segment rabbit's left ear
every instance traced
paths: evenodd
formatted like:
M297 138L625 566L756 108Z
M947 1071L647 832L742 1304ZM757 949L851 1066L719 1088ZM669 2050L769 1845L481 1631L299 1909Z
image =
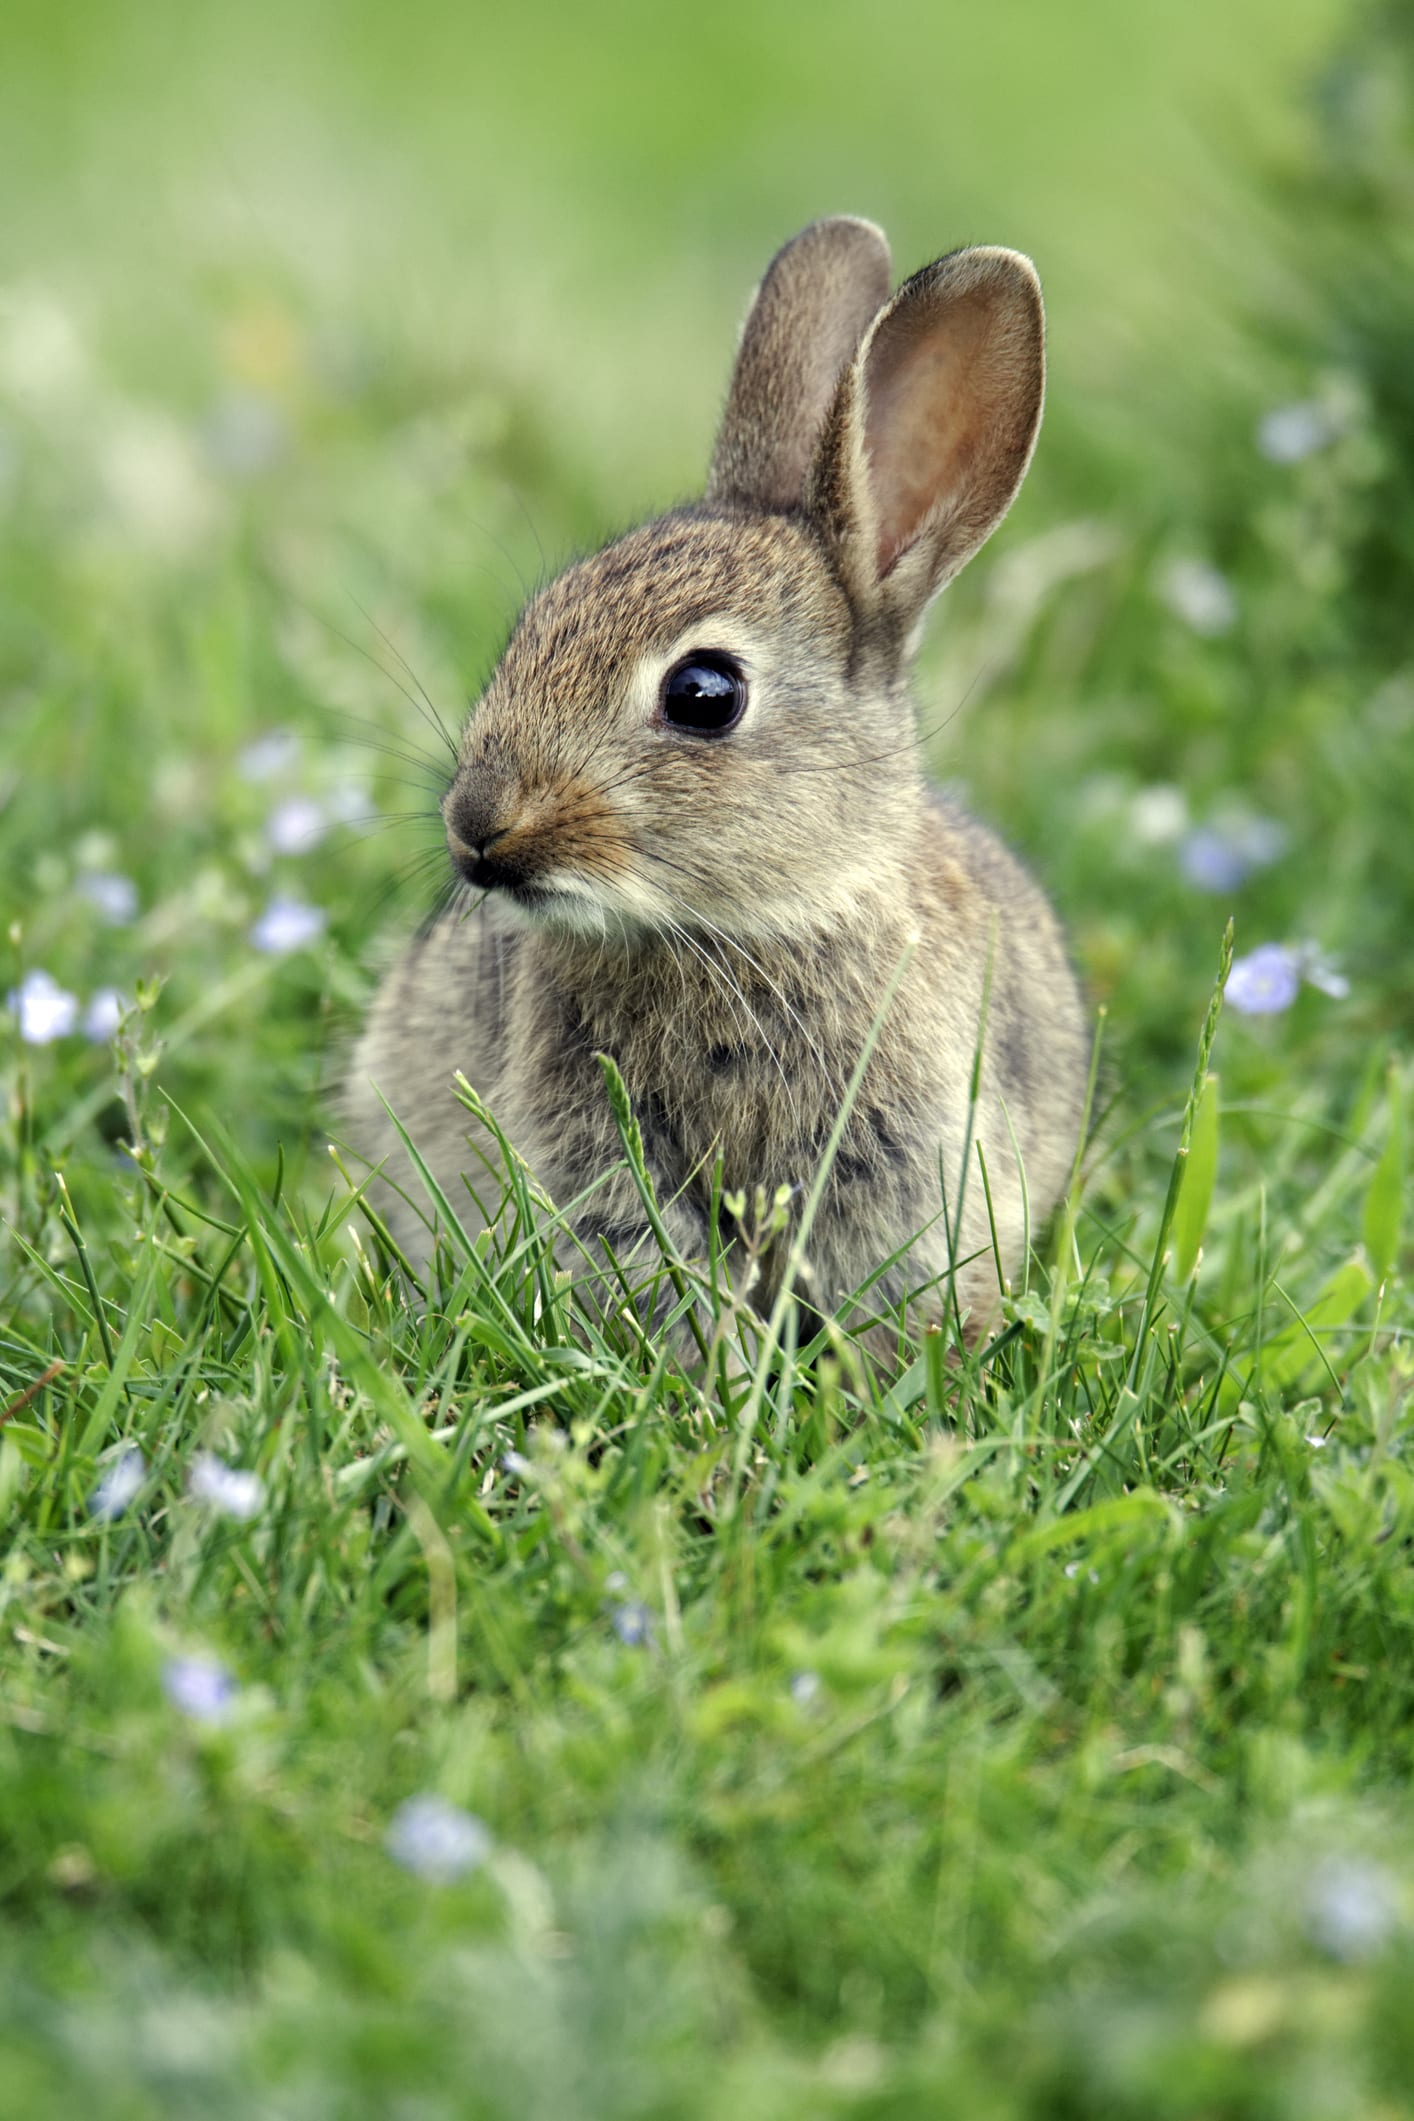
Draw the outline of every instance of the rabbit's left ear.
M773 511L798 509L824 423L841 376L867 328L889 297L890 261L886 240L876 225L854 217L832 217L813 223L778 251L756 293L745 324L710 471L706 498Z
M1034 448L1044 397L1044 318L1039 281L1029 259L1006 249L978 248L952 253L908 279L873 324L839 382L807 485L806 506L824 531L858 611L911 631L931 596L962 567L997 525L1015 496Z

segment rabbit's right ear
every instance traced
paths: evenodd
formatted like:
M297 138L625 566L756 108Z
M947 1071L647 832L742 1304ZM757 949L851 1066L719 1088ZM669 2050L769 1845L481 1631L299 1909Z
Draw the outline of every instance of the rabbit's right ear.
M837 384L867 330L889 297L891 271L888 244L876 225L853 217L832 217L811 224L777 253L760 285L746 321L706 488L708 502L737 501L770 511L798 508Z
M940 259L908 279L870 327L838 386L809 479L806 504L835 556L842 580L861 618L880 621L898 639L910 639L931 596L964 565L1005 514L1026 471L1040 422L1044 392L1044 320L1040 284L1031 262L1013 250L972 247Z

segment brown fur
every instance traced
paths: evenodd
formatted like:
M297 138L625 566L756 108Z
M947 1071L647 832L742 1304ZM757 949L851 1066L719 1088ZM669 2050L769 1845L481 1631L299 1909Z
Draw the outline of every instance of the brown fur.
M466 729L444 812L454 855L488 849L538 901L526 912L497 890L472 913L447 916L407 952L380 990L356 1056L348 1103L353 1138L415 1197L418 1188L373 1087L386 1095L451 1197L500 1191L450 1083L463 1070L554 1199L568 1201L603 1179L576 1219L579 1237L630 1251L645 1235L594 1055L612 1053L630 1090L673 1238L688 1257L705 1252L712 1167L720 1156L726 1190L809 1184L896 967L912 953L846 1128L810 1242L809 1295L828 1309L913 1241L869 1301L884 1304L947 1271L940 1173L955 1214L984 999L983 1069L972 1134L984 1149L1003 1271L1009 1276L1064 1183L1077 1145L1086 1055L1084 1016L1054 917L1034 884L994 838L924 788L903 673L927 602L1005 513L1033 447L1042 394L1041 308L1034 272L1012 252L964 251L924 269L887 302L887 250L868 223L818 222L773 262L747 324L704 504L659 519L571 569L530 603ZM667 725L658 710L662 677L685 653L731 654L747 677L749 706L731 735L708 739ZM979 1167L971 1158L956 1249L960 1297L976 1328L995 1312L999 1285ZM382 1202L405 1246L425 1252L427 1228L389 1191Z

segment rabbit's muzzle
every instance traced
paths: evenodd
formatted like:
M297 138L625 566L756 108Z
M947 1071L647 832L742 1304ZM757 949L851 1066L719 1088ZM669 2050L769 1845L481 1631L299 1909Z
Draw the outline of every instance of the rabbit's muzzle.
M462 773L443 804L448 849L455 867L466 880L479 889L504 889L514 896L533 888L535 872L545 866L535 833L527 833L523 797L508 774L483 770L473 774Z
M524 864L503 856L498 859L493 851L497 840L504 838L505 834L498 834L478 848L449 835L449 847L454 864L466 881L481 889L503 888L513 892L530 884Z
M527 788L519 776L480 761L473 772L464 768L443 804L447 843L454 866L477 889L499 889L526 906L544 906L559 901L567 888L577 897L596 888L588 883L591 874L601 887L621 869L626 853L618 826L598 793L572 778L554 785Z

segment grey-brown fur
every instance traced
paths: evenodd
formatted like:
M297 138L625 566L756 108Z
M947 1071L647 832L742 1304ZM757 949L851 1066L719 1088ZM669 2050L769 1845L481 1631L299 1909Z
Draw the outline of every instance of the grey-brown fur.
M419 1189L373 1086L392 1104L450 1197L497 1196L450 1083L463 1070L554 1199L567 1201L606 1172L578 1231L627 1251L644 1232L594 1055L611 1052L632 1095L667 1221L684 1255L705 1253L712 1167L720 1155L726 1190L808 1185L893 974L909 961L839 1149L808 1252L811 1300L833 1306L917 1237L871 1299L883 1303L943 1274L948 1263L938 1160L955 1213L984 991L990 978L975 1138L984 1148L1003 1270L1009 1277L1064 1184L1077 1146L1086 1058L1084 1015L1054 917L1037 888L996 839L924 787L905 675L927 601L1000 520L1026 467L1040 415L1043 363L1040 292L1028 262L1007 251L968 251L936 262L887 301L887 249L867 222L817 222L772 263L745 330L704 504L659 519L571 569L531 602L466 729L444 811L452 852L465 866L489 850L519 888L553 894L527 913L497 889L474 911L448 915L408 951L383 984L356 1054L347 1107L353 1141L416 1199ZM746 673L749 705L731 735L708 738L665 724L658 709L664 672L691 650L729 653ZM975 1330L994 1313L999 1286L979 1169L972 1159L957 1250L959 1294ZM388 1188L381 1202L405 1247L425 1253L428 1230Z

